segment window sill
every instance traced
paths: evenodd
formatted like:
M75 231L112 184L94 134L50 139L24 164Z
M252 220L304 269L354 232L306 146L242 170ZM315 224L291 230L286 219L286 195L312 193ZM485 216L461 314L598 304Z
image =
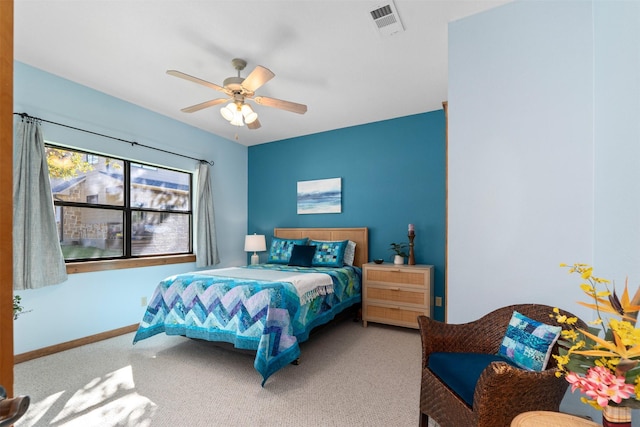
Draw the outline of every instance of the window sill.
M193 254L178 255L143 258L107 260L80 262L71 262L66 264L67 274L81 273L112 270L134 268L184 263L195 262L197 257Z

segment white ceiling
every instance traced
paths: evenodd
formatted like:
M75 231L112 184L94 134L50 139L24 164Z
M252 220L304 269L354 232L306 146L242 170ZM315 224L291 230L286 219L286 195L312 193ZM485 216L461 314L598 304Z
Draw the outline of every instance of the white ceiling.
M394 0L405 31L389 37L381 37L369 12L390 1L267 0L248 1L178 0L15 0L14 57L19 61L247 146L441 109L447 97L447 23L505 3L511 0ZM191 114L180 112L181 108L219 97L220 93L201 85L167 75L166 69L175 69L220 85L226 77L237 75L230 61L237 56L248 61L243 78L258 64L268 68L277 75L255 93L308 105L308 112L302 115L253 104L263 127L256 130L233 126L223 119L217 105Z

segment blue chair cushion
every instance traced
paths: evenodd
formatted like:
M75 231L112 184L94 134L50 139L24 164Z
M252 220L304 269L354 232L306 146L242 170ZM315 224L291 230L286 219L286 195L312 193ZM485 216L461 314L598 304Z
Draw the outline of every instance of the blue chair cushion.
M508 359L502 356L494 354L437 352L430 354L428 362L428 368L471 407L473 404L473 398L476 384L481 374L490 363L496 361L505 362L517 368L517 365Z

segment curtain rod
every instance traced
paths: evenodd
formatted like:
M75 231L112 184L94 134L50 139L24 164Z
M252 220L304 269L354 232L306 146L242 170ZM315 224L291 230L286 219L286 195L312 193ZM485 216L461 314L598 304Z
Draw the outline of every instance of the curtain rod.
M111 139L130 144L133 146L140 146L146 148L155 150L174 155L198 161L202 163L207 163L213 166L215 161L210 161L199 159L189 156L150 146L133 141L123 139L83 129L55 122L32 116L26 113L17 113L15 112L12 114L20 116L24 119L27 118L36 120L79 131L103 137Z

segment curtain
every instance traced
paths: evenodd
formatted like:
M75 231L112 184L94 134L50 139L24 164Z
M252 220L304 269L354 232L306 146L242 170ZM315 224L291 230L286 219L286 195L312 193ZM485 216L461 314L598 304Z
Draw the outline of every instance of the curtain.
M24 118L16 125L16 135L14 143L13 172L13 288L17 290L40 288L49 285L57 284L67 280L66 268L59 241L44 145L44 141L40 123L34 120Z
M213 197L211 189L210 168L209 163L201 162L199 166L199 170L198 175L196 231L197 235L196 242L196 267L212 266L220 262L217 249L214 215Z

